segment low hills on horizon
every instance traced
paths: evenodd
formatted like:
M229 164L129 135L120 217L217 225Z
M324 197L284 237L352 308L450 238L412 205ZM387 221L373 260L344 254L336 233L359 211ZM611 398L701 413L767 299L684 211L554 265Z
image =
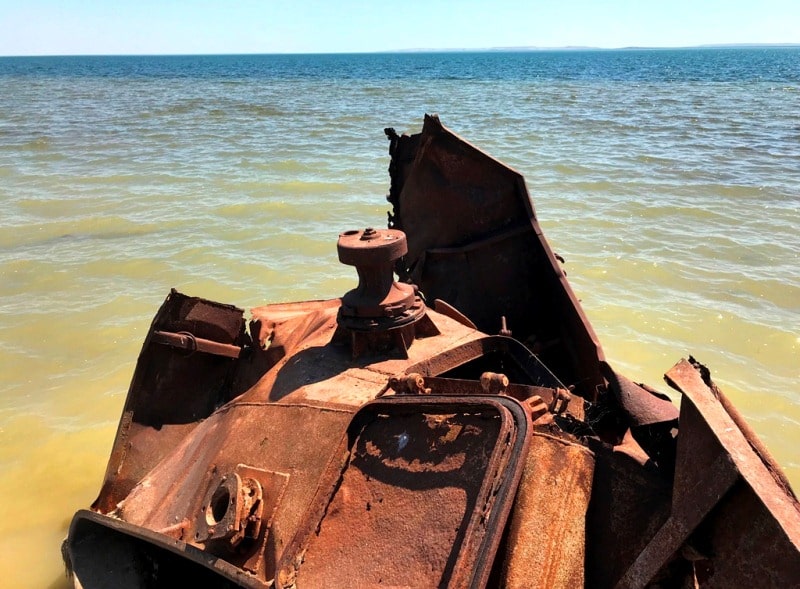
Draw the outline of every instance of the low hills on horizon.
M722 43L720 44L708 44L684 46L628 46L620 47L572 46L543 47L539 46L518 46L475 48L416 48L389 50L385 51L391 53L434 52L493 52L558 51L609 51L632 50L666 50L699 49L746 48L793 48L800 47L800 43Z

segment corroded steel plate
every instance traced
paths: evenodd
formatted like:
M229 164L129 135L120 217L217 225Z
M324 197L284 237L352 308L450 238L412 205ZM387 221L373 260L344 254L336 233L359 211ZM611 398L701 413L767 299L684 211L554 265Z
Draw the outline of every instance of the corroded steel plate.
M281 561L276 586L282 588L361 586L420 587L483 587L489 573L521 473L523 456L528 442L528 417L514 399L498 397L430 397L391 397L368 404L356 414L343 444L341 458L331 463L302 526Z

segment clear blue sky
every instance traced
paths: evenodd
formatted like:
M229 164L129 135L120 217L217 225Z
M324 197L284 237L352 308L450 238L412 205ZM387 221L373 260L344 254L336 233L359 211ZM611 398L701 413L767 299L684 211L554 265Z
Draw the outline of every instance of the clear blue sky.
M494 0L490 1L456 0L326 0L246 0L242 1L104 0L0 0L0 55L257 53L360 52L429 48L554 47L574 45L604 47L645 46L673 47L724 43L800 43L800 0Z

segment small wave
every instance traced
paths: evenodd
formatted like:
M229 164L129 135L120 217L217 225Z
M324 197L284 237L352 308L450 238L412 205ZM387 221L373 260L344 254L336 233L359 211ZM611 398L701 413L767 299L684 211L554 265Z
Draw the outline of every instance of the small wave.
M36 151L45 151L51 149L53 141L50 137L46 136L40 136L36 138L24 143L19 145L19 149L25 150Z
M268 158L264 158L262 154L253 154L253 159L247 162L248 166L257 170L267 172L273 172L283 174L295 174L303 172L307 172L311 169L309 165L295 159L289 159L273 160Z
M117 216L97 216L93 216L31 224L19 225L0 232L0 247L14 250L43 247L63 246L69 244L92 240L121 240L151 235L163 230L163 226L150 223L139 223Z
M187 99L170 104L165 107L149 113L152 116L159 117L174 115L182 115L192 113L199 111L206 110L207 106L206 100L198 98Z
M207 116L215 120L221 120L245 117L257 119L268 119L284 117L290 114L286 110L271 105L248 103L237 103L212 104L206 105L206 112Z
M238 112L259 117L280 117L289 114L284 110L271 105L257 104L239 104L233 109Z
M345 191L348 189L348 185L343 183L314 181L303 181L298 180L294 181L275 183L269 186L278 193L283 192L291 194L313 194L317 193L326 194Z

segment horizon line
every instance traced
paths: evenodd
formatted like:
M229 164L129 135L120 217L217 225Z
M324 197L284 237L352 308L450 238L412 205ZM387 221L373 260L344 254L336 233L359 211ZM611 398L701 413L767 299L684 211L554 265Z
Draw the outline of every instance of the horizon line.
M414 48L361 51L283 52L258 52L186 53L121 53L29 54L0 55L0 58L56 57L155 57L226 56L313 55L367 55L417 53L458 53L511 52L584 51L625 51L648 50L675 50L733 48L791 48L800 47L800 43L715 43L683 46L637 46L605 47L572 45L548 47L536 46L526 46L458 48Z

